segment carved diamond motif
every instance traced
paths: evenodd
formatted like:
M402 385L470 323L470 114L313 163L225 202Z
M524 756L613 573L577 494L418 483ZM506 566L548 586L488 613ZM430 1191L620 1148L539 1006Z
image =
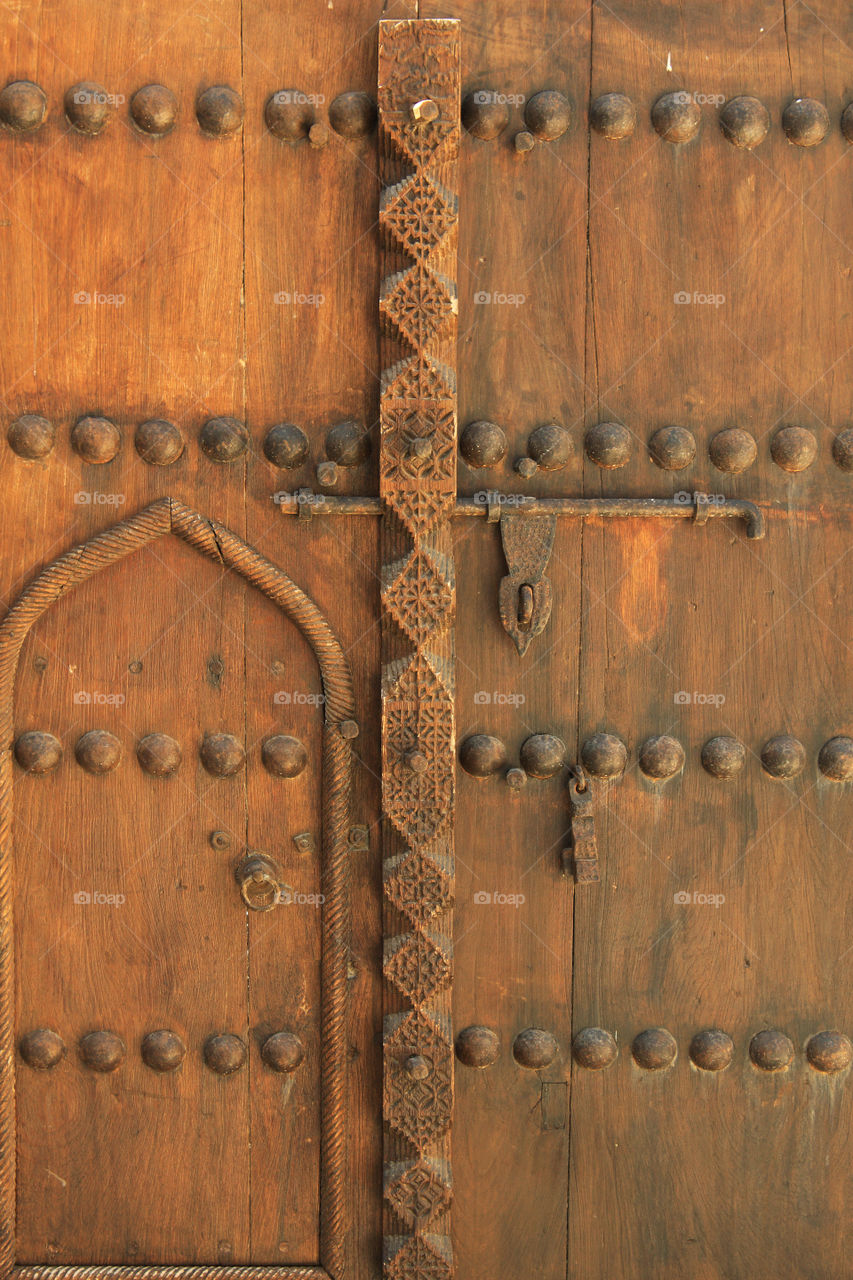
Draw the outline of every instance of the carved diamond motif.
M415 1163L400 1163L386 1166L385 1196L398 1214L408 1225L421 1228L449 1210L452 1194L449 1182L449 1172L442 1163L426 1160L419 1160Z
M386 397L382 406L382 465L384 489L422 487L435 488L443 493L455 493L456 477L456 413L453 401L418 403L410 401L393 401Z
M451 964L448 951L441 946L442 936L419 931L385 941L384 973L387 979L416 1006L427 1002L439 991L447 986L451 976Z
M385 567L383 573L382 599L387 610L416 646L422 645L428 636L441 634L452 615L455 597L452 565L444 556L432 555L420 547L403 560Z
M422 171L404 179L399 183L383 191L380 202L380 222L404 251L417 260L423 261L431 254L458 219L458 198Z
M442 1036L434 1023L419 1011L396 1019L387 1019L387 1026L396 1028L384 1040L384 1114L388 1123L421 1153L424 1147L449 1130L452 1117L453 1095L452 1083L453 1049L449 1039ZM419 1059L418 1068L423 1074L414 1079L407 1069L407 1064L413 1056Z
M408 842L418 843L436 838L447 824L453 807L455 776L455 744L452 700L445 694L416 701L386 699L383 703L383 808L390 820ZM407 760L414 751L425 759L425 766L421 772L414 772Z
M458 311L458 305L455 286L450 281L421 264L417 264L407 270L391 276L384 282L380 298L380 310L391 322L401 336L416 349L428 346L435 336L443 331Z
M417 850L388 859L385 865L384 876L385 895L394 906L414 924L419 925L449 909L453 903L452 880L452 863L446 855L436 850L429 853Z
M422 352L398 362L381 373L381 396L396 400L416 401L418 410L424 407L423 402L434 400L445 401L453 399L456 388L454 372Z
M388 1280L451 1280L453 1273L453 1260L451 1243L448 1237L434 1234L424 1234L413 1237L387 1237L385 1241L385 1274Z
M409 122L405 117L387 118L383 121L385 134L401 156L408 160L416 168L428 168L452 161L458 154L459 131L452 120L439 119L428 124Z

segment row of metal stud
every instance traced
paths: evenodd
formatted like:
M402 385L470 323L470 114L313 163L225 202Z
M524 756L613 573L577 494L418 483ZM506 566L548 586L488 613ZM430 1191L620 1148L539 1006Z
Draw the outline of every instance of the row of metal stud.
M27 774L42 775L53 772L61 763L64 753L60 739L45 731L28 730L15 739L14 754L16 762ZM99 775L110 773L118 767L124 755L122 744L114 734L102 729L93 729L83 734L75 744L74 755L78 764L89 773ZM181 767L183 755L180 745L174 738L162 733L150 733L136 743L135 754L141 768L151 776L164 779L174 776ZM261 759L266 771L278 778L293 778L302 773L308 762L308 752L299 738L277 734L264 739L261 746ZM226 777L236 774L246 763L246 751L237 737L226 733L205 734L199 749L199 760L211 776Z
M126 1041L114 1031L96 1030L85 1034L76 1044L80 1063L97 1072L108 1073L117 1070L127 1059ZM159 1073L173 1072L181 1066L187 1053L186 1043L178 1033L168 1029L159 1029L144 1035L140 1047L140 1056L146 1066ZM27 1033L20 1039L18 1047L22 1060L34 1070L48 1071L63 1061L67 1052L65 1042L57 1032L48 1028L37 1028ZM219 1075L230 1075L240 1070L248 1060L248 1046L241 1037L230 1033L216 1033L206 1038L201 1047L203 1061L210 1070ZM298 1037L290 1031L281 1031L265 1037L260 1049L260 1058L273 1071L290 1074L301 1064L305 1050Z

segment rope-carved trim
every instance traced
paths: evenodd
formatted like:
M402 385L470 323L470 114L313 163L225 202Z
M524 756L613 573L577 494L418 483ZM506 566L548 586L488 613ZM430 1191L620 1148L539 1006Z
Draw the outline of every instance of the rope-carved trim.
M324 692L322 835L322 1001L320 1238L322 1267L246 1267L21 1267L14 1274L82 1280L89 1276L186 1278L203 1277L231 1280L255 1276L283 1280L290 1276L313 1280L327 1273L335 1280L343 1278L349 1227L346 1191L347 1098L346 1085L347 1043L346 1013L349 946L349 861L348 838L352 761L351 743L340 734L340 723L353 719L354 699L351 675L344 651L320 609L289 577L228 529L170 498L163 498L69 551L47 566L16 601L0 625L0 1272L7 1277L14 1269L16 1192L16 1131L14 1057L13 890L12 820L14 711L13 692L21 648L33 624L65 592L157 538L172 533L243 578L274 602L301 631L318 660Z

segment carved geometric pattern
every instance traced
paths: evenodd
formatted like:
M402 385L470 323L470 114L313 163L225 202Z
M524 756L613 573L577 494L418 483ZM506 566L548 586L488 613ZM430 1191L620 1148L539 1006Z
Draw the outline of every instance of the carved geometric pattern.
M455 497L456 476L455 459L456 435L456 409L453 400L420 403L409 400L395 401L386 396L383 401L381 430L384 455L383 477L386 490L396 486L438 489ZM428 442L428 450L422 447L424 441Z
M407 177L397 184L384 190L380 200L380 223L406 253L421 262L432 253L456 221L458 214L458 198L422 171Z
M452 862L440 844L427 853L422 848L387 859L384 870L384 885L386 897L400 912L415 924L420 924L448 910L453 905Z
M388 612L416 645L422 645L431 634L440 634L445 628L453 611L455 599L452 563L442 556L430 554L425 548L412 551L406 559L384 567L383 574L382 600Z
M384 500L395 513L413 537L423 536L432 529L440 520L446 520L451 513L455 504L455 496L436 494L427 488L407 490L400 489L384 493Z
M452 1248L449 1237L432 1234L424 1234L413 1237L386 1237L384 1271L388 1280L450 1280L453 1273Z
M419 263L405 271L394 274L384 281L380 297L380 311L392 324L405 341L415 348L424 347L446 328L449 322L458 312L456 289L453 283Z
M401 154L416 168L425 168L432 165L446 163L456 157L458 144L458 128L451 122L436 121L427 128L412 123L402 117L398 119L386 118L384 125L385 135L392 140Z
M418 652L411 656L398 659L382 668L382 686L383 696L401 700L416 700L432 698L452 697L454 688L453 671L447 662L422 647Z
M452 1116L452 1064L453 1048L448 1035L443 1035L432 1021L419 1011L407 1015L386 1020L384 1066L384 1113L387 1120L420 1154L426 1145L449 1130ZM407 1064L414 1055L423 1060L415 1077L407 1071Z
M383 971L387 979L416 1007L432 999L434 995L448 985L451 977L451 965L447 940L440 935L421 931L386 940Z
M421 1159L415 1162L399 1162L386 1167L385 1196L401 1219L412 1227L422 1229L449 1210L452 1194L446 1162Z
M414 701L397 701L386 698L383 705L383 808L385 813L407 842L417 843L434 839L450 821L455 791L455 749L452 699L445 697ZM422 772L414 772L408 761L409 754L419 752L426 762Z
M381 372L381 390L383 398L394 400L408 400L417 403L432 401L446 401L454 397L456 388L455 375L451 369L422 352L401 360Z

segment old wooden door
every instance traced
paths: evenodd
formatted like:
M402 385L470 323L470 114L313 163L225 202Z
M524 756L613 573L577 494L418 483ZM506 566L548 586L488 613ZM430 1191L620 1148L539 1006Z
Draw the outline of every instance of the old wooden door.
M660 1280L846 1276L850 1251L853 902L848 880L853 731L849 670L853 347L849 197L853 111L853 13L841 2L504 0L194 0L185 6L17 0L3 9L0 218L3 294L0 705L0 1264L23 1280L322 1280L516 1280Z

